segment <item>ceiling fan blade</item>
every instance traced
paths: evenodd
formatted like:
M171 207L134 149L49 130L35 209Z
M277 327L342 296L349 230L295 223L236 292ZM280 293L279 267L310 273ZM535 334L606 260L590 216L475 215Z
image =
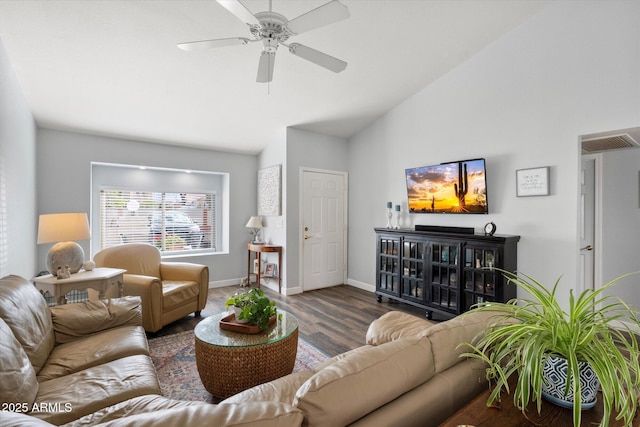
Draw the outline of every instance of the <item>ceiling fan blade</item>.
M336 73L343 71L347 66L347 62L341 60L329 55L298 43L293 43L288 46L291 53Z
M259 25L258 19L238 0L217 0L217 2L233 14L240 20L248 25Z
M350 15L348 8L337 0L334 0L321 6L295 18L289 21L286 26L289 31L294 34L299 34L348 18Z
M246 38L240 37L235 37L233 38L227 38L217 39L198 41L179 43L178 46L181 50L190 51L214 48L242 44L246 44L252 40Z
M260 58L259 63L257 77L256 81L259 83L267 83L272 81L275 59L275 52L263 51Z

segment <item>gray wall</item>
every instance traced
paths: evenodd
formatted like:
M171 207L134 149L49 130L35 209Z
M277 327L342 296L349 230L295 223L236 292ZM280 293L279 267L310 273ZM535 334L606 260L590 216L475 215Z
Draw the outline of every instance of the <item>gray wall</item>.
M286 245L287 241L287 232L286 223L287 213L286 204L288 192L285 184L287 175L287 165L286 152L287 148L286 139L284 135L281 140L276 143L272 143L263 150L258 157L259 169L267 168L277 165L281 165L281 215L277 216L262 216L261 219L263 224L262 237L265 242L270 244L282 246L282 265L278 266L280 277L281 275L282 292L286 294L290 292L287 286L287 267L288 263L287 258L290 253ZM264 253L261 257L264 262L277 262L277 255L273 253L272 254ZM270 280L263 284L263 285L275 290L279 289L276 281ZM254 196L257 206L257 191ZM257 172L256 170L255 180L257 181ZM252 215L258 215L256 210ZM247 242L251 237L247 235Z
M640 255L638 245L640 237L640 148L607 152L602 155L602 246L602 281L607 282L623 274L640 270ZM640 309L640 275L622 280L613 288L611 293L620 297L626 302Z
M256 209L256 182L257 156L227 153L191 148L186 148L82 134L42 129L38 132L37 144L38 192L38 213L75 212L90 212L90 184L91 162L117 163L229 173L230 196L229 253L188 257L180 260L206 264L211 268L210 281L219 284L235 284L246 268L246 220ZM38 258L43 260L49 245L41 245ZM81 242L86 253L90 253L89 242Z
M403 205L402 225L409 228L419 224L465 226L479 229L488 221L496 222L499 233L520 235L518 269L550 284L562 275L560 298L566 298L570 288L577 288L578 250L579 135L637 126L640 115L640 55L640 28L637 24L640 2L610 1L606 2L555 2L463 64L388 113L349 141L350 198L349 279L359 283L375 284L375 241L373 228L386 225L385 202L389 200ZM483 156L487 161L489 215L450 215L406 214L405 168ZM551 166L551 196L518 198L515 193L515 170L540 166Z
M337 171L346 171L348 163L347 158L347 141L341 138L332 137L295 128L288 128L286 134L286 140L272 144L264 149L259 156L259 169L269 167L280 164L282 176L282 215L276 216L262 217L263 227L263 236L266 242L283 246L283 265L279 267L282 278L283 293L292 294L301 292L300 275L300 231L299 227L300 183L300 169L304 167ZM277 283L272 281L263 285L277 290ZM272 258L268 258L269 262L275 262L275 254ZM255 178L257 182L257 171Z
M36 147L36 125L9 60L4 46L0 40L0 277L10 274L16 274L30 279L36 272L36 244L37 228L35 151Z
M348 156L347 141L343 139L329 136L294 128L287 128L287 176L286 180L287 194L286 208L287 212L286 224L287 232L286 246L287 250L287 287L293 292L301 292L300 275L300 207L300 169L304 167L309 168L322 169L342 172L347 171L348 163Z

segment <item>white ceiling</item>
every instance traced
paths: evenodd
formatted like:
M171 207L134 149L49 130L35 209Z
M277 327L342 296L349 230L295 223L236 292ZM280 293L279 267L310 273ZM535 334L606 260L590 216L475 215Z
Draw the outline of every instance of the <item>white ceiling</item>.
M239 36L249 37L248 27L213 0L183 1L27 1L0 0L0 34L37 124L42 127L162 143L252 153L258 153L265 145L284 139L286 128L292 126L338 137L350 137L395 106L439 78L544 7L548 1L488 0L341 0L349 9L352 17L291 39L349 62L348 68L338 75L292 55L283 46L278 50L273 83L255 83L261 43L190 52L177 49L178 42ZM291 19L329 0L273 0L273 10ZM268 0L242 0L246 7L254 13L269 9Z

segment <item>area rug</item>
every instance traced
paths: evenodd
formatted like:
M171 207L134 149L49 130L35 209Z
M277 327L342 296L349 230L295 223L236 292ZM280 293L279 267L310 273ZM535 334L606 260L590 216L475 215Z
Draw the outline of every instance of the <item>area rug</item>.
M164 396L169 398L181 400L194 400L216 403L220 400L212 396L204 387L200 379L196 365L194 335L193 331L186 331L180 333L149 339L150 354L157 372L161 389ZM293 372L311 369L328 358L321 351L299 338L297 356Z

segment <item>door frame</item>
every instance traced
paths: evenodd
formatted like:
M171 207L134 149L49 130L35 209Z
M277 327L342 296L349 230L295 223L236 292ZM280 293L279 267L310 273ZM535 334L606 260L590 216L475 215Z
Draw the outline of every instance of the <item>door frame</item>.
M593 282L595 291L603 285L602 278L602 187L602 153L595 154L581 154L580 159L579 176L581 176L582 170L582 160L587 159L594 159L594 240L593 244L594 250ZM578 268L580 268L580 261L579 263L581 241L580 243L580 228L583 224L578 224L578 237L577 244ZM584 282L582 282L579 287L584 288ZM578 189L578 197L580 197L580 187ZM579 187L581 183L580 177L578 183ZM580 212L578 216L580 221ZM576 277L581 277L580 274ZM580 289L583 291L586 289Z
M342 176L344 188L343 197L343 283L346 283L348 267L347 263L348 257L347 251L348 247L348 173L343 171L306 167L299 167L299 204L298 233L299 257L298 255L299 265L299 278L300 288L303 293L305 289L304 276L304 233L300 232L300 228L304 218L304 199L305 195L304 188L304 175L309 172L314 173L321 173Z

